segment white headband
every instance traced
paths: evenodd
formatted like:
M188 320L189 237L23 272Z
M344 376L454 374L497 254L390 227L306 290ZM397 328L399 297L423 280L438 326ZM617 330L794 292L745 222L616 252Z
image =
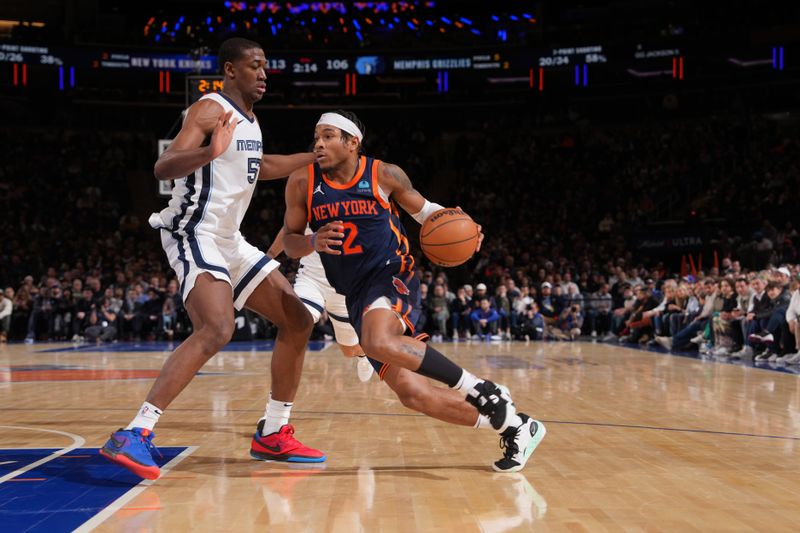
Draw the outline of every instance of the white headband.
M320 116L317 126L324 124L336 127L354 136L361 142L363 139L363 134L354 122L337 113L325 113Z

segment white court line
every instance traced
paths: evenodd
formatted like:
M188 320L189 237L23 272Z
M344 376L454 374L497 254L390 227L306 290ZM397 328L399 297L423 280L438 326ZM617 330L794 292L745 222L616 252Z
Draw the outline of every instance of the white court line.
M131 500L158 480L149 480L145 479L133 488L124 494L86 522L75 530L73 533L85 533L91 531L100 525L120 509ZM165 475L175 466L199 448L197 446L190 446L171 460L161 468L161 475L159 479Z
M52 433L69 437L74 441L70 446L61 449L44 458L20 468L0 477L0 484L24 473L82 446L86 442L83 437L71 433L48 429L14 426L7 426L1 425L0 429L10 429L36 431ZM42 449L40 448L29 448L32 449Z

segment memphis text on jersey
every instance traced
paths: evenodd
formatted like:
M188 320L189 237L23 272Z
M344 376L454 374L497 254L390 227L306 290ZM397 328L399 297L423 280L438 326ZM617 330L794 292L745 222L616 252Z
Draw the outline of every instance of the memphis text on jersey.
M262 152L262 141L260 140L240 139L236 139L236 151L249 151Z

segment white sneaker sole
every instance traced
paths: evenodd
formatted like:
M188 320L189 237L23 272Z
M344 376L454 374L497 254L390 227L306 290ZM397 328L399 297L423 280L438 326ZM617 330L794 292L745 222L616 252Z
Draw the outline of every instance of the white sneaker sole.
M499 468L494 464L492 466L493 470L497 472L508 473L520 472L523 469L534 452L546 435L546 426L540 421L531 419L532 422L536 422L538 425L538 430L526 447L520 464L511 468L503 470Z

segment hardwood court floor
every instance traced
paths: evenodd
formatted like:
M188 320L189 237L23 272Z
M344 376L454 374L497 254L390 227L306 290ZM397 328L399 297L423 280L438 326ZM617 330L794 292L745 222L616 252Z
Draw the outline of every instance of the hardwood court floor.
M123 344L111 347L117 351L53 350L60 345L10 345L0 350L0 449L80 447L67 457L89 461L82 474L54 467L6 479L17 463L0 472L0 525L16 517L27 493L44 493L64 480L75 499L64 508L93 508L84 518L99 531L459 531L795 531L800 520L800 375L635 350L614 345L579 343L468 343L440 345L443 351L477 374L509 385L519 408L546 422L548 435L522 474L495 474L489 466L501 454L494 432L451 426L407 411L377 379L365 385L358 381L352 361L343 359L336 346L309 352L293 418L299 439L328 453L329 460L321 467L254 462L247 456L250 437L266 401L269 352L247 347L218 354L163 416L156 430L159 447L173 447L173 467L154 483L139 484L110 479L92 459L110 431L130 421L169 350L127 351ZM106 488L124 492L113 504L82 504L82 494Z

